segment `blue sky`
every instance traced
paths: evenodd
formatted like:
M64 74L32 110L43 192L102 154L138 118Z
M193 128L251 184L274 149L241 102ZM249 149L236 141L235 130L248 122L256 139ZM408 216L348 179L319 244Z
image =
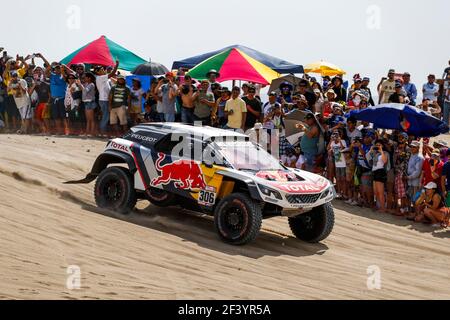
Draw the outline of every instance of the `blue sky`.
M313 1L236 0L218 1L195 0L191 1L165 0L146 1L142 0L126 1L48 0L34 1L16 0L2 3L3 13L16 12L2 17L8 31L2 33L0 46L7 48L9 54L41 52L51 60L59 60L72 51L103 34L146 59L150 58L170 67L173 61L220 48L233 44L242 44L295 63L305 64L320 59L328 60L348 71L347 78L357 72L372 78L372 88L390 67L400 72L409 71L412 75L412 81L422 85L426 80L427 74L434 73L440 77L450 58L450 43L448 37L450 29L450 2L445 0L412 1L364 0L333 1L329 0Z

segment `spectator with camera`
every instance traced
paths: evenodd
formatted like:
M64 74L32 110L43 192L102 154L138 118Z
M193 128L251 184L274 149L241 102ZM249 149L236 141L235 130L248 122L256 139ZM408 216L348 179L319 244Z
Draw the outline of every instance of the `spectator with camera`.
M175 122L175 117L176 111L175 102L178 92L178 88L174 82L174 76L172 72L167 72L165 78L161 79L157 86L157 90L160 95L161 103L161 112L163 115L163 121L168 122Z
M187 124L194 125L194 102L193 98L194 94L197 90L193 84L193 78L188 74L184 76L184 84L180 86L179 92L181 99L182 104L181 105L181 119L182 123Z
M208 93L208 89L210 84L207 80L203 80L200 85L199 90L193 94L192 98L194 103L194 113L193 111L195 121L199 121L205 126L211 126L211 122L212 110L215 106L215 101L213 93L209 92Z
M24 79L20 78L18 72L15 70L10 72L11 78L8 84L7 90L14 98L15 104L20 114L22 124L20 129L16 133L28 133L31 126L32 113L31 112L31 103L27 83Z
M45 81L44 73L41 67L36 67L33 72L32 88L30 89L35 93L36 93L38 98L37 105L35 109L34 117L39 130L43 134L50 132L50 125L49 120L45 116L45 112L47 111L48 105L50 101L50 87L49 83Z

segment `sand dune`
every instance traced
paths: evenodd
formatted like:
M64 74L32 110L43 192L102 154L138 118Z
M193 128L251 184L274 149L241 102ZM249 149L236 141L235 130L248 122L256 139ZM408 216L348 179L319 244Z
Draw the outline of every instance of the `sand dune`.
M178 209L161 210L143 201L139 203L136 211L127 217L96 208L92 193L93 185L62 185L63 181L85 177L96 157L103 149L105 141L33 136L0 135L0 299L289 299L414 299L419 298L450 299L450 231L434 230L427 226L409 223L405 220L336 202L336 226L331 236L322 243L313 245L300 242L292 236L285 219L277 218L265 221L261 234L254 243L243 247L235 247L224 244L216 235L211 218ZM81 288L77 290L66 289L67 269L71 265L79 266L81 271ZM367 267L377 265L381 272L381 289L369 290L367 286Z

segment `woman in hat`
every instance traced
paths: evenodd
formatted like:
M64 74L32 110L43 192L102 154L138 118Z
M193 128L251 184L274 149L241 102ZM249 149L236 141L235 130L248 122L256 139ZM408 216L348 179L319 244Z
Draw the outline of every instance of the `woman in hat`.
M347 100L347 93L346 89L343 86L343 81L342 77L338 76L337 76L333 78L332 83L332 88L335 93L336 93L337 97L336 96L336 101L341 102L346 102Z
M449 212L448 208L445 208L443 204L442 198L437 191L437 184L433 182L429 182L425 187L425 192L423 192L417 200L415 204L418 209L418 213L414 220L417 222L423 222L427 223L431 222L435 227L441 226L447 227L449 222Z
M322 112L324 117L327 118L333 113L333 109L332 107L335 102L335 100L337 96L335 92L331 89L327 91L325 95L325 100L322 106Z

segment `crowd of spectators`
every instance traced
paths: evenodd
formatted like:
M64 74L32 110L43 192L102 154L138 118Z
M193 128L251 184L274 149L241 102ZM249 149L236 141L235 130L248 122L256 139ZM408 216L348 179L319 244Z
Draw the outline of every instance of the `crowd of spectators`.
M379 103L401 103L415 106L449 124L450 110L450 67L445 69L443 77L438 81L432 73L421 88L423 99L418 103L418 90L408 72L399 75L392 68L378 84L375 97L370 88L370 78L354 75L352 84L348 85L340 76L324 76L320 81L305 74L296 86L284 81L276 91L269 92L267 101L262 101L260 84L245 83L241 86L224 87L216 81L220 74L215 69L208 72L205 80L197 81L181 70L177 73L170 72L152 80L149 90L143 91L140 78L133 78L131 86L127 86L124 76L118 73L119 61L113 66L86 66L82 64L68 66L55 62L51 63L40 53L12 58L4 51L0 63L0 129L5 132L25 134L44 134L113 137L125 133L130 126L145 122L180 122L248 132L264 132L264 141L271 151L276 144L277 155L286 166L298 168L321 174L336 183L337 197L350 205L367 207L385 213L389 213L416 221L446 226L449 218L447 208L450 204L450 152L445 141L431 143L429 139L415 137L404 131L381 130L374 128L371 123L358 121L345 115L352 110L360 110ZM295 127L302 135L298 143L289 143L285 131L285 116L294 110L305 112L304 120Z

